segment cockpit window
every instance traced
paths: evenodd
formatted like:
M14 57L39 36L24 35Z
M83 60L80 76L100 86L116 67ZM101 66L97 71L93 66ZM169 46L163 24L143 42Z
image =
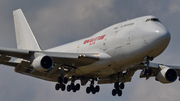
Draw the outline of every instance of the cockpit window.
M160 22L159 19L155 18L149 18L151 19L147 19L146 22L150 21L159 22Z

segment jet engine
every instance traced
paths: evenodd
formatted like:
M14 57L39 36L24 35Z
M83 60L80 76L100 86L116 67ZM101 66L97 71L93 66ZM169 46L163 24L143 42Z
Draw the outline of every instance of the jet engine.
M47 71L53 67L53 61L51 57L43 55L41 55L37 57L33 60L32 65L33 68L40 71Z
M164 68L160 71L156 77L156 80L162 83L170 83L174 82L177 78L178 75L177 74L176 70L166 67L167 68Z

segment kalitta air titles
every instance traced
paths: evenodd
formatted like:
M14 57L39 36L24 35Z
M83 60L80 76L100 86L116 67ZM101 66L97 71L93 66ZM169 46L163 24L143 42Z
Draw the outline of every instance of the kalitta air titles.
M95 42L100 40L105 39L103 38L107 35L101 35L103 36L99 36L95 38L89 39L84 41L84 44L88 44L91 45L95 44Z

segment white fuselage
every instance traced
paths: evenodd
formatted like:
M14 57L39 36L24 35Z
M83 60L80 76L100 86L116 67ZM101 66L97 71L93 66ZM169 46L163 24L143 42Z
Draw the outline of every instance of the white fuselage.
M170 40L170 34L166 28L159 22L153 21L145 21L150 18L156 18L153 16L145 16L143 17L137 18L113 25L97 33L90 37L86 38L73 42L47 50L46 51L56 52L60 52L89 53L100 53L100 60L90 65L79 67L75 70L71 72L69 72L69 75L74 75L79 76L83 75L98 76L104 76L116 73L117 72L123 71L129 68L129 66L133 64L142 62L146 56L156 57L157 56L163 52L167 46Z

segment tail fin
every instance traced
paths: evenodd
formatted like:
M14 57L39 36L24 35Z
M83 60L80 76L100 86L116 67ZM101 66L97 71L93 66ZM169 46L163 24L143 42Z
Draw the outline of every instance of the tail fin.
M33 34L33 33L23 13L21 9L19 9L14 11L13 12L14 20L15 30L16 36L17 48L19 49L32 50L41 51L41 49L34 35Z

